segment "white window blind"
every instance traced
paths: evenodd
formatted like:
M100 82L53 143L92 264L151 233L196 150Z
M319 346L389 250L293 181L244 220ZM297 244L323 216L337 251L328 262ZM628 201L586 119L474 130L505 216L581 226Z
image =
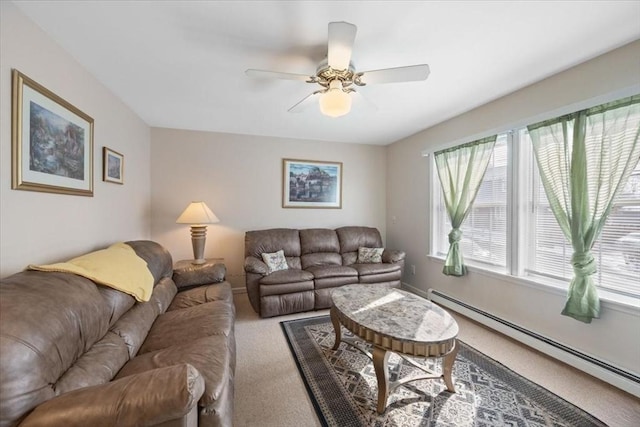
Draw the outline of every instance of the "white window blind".
M640 163L635 169L625 186L614 202L614 206L601 233L592 250L597 263L597 271L593 277L599 287L631 295L640 295ZM525 266L526 275L548 277L569 282L573 275L571 260L573 248L560 229L548 203L531 150L523 150L531 164L532 176L529 180L532 186L530 193L529 228L531 232ZM531 143L527 133L524 129L521 133L521 142L529 147Z

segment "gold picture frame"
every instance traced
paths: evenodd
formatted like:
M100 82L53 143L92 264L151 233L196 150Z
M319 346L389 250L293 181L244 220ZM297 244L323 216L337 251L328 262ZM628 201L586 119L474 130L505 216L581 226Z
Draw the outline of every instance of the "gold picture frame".
M17 70L12 69L12 189L86 196L93 197L93 119L71 104Z
M103 147L103 181L120 184L124 184L124 155L106 147Z
M283 159L283 193L282 208L325 208L342 209L342 162L319 161L292 159Z

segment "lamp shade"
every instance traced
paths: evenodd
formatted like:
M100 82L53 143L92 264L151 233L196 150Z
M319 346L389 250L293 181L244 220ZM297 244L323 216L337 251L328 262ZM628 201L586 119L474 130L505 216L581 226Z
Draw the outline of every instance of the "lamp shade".
M176 221L176 223L185 224L207 224L220 222L216 216L204 202L200 201L195 201L190 203L188 207L181 214Z
M331 81L329 89L321 95L319 102L321 113L327 116L334 117L340 117L350 112L352 100L349 94L343 90L342 83L338 80Z

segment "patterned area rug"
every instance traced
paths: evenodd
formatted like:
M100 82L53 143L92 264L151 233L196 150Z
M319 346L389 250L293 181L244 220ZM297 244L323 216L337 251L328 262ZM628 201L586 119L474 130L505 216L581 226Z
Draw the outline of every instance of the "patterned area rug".
M419 380L396 388L390 395L386 411L381 416L376 413L377 385L373 365L370 358L343 342L336 352L331 349L334 343L333 327L328 316L280 322L321 422L326 426L346 427L461 426L607 426L601 421L469 346L459 341L460 347L454 366L453 375L456 393L448 393L442 380ZM393 353L389 360L390 382L410 374L417 369ZM440 372L440 362L429 359L425 365ZM350 336L343 327L343 335Z

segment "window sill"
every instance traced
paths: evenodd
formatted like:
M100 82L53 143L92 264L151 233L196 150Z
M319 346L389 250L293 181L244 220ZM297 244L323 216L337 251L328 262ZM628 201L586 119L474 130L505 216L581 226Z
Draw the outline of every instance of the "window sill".
M498 268L494 269L486 266L480 266L476 264L468 264L467 268L469 272L504 281L510 282L517 285L530 287L542 290L545 292L564 297L566 297L567 287L566 283L547 278L546 279L529 277L514 276L509 274ZM618 294L604 289L598 289L598 294L602 305L608 308L636 315L640 315L640 298ZM444 266L445 258L432 255L427 255L427 258Z

